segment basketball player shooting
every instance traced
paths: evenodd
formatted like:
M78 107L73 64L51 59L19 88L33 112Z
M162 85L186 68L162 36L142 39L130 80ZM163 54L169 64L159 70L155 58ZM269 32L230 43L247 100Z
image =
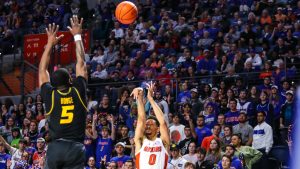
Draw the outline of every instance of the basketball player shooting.
M50 24L46 30L48 38L48 41L41 59L39 67L39 85L41 88L41 93L42 97L45 102L45 107L47 112L46 116L49 123L49 131L51 139L47 149L45 169L83 169L85 160L85 149L83 143L85 132L85 121L87 112L86 103L86 87L87 75L86 66L84 60L84 50L81 38L82 26L83 19L79 20L77 16L73 16L71 19L71 27L68 27L75 40L76 48L76 57L77 61L76 66L76 79L72 81L67 69L61 68L52 73L51 84L48 69L52 47L54 47L63 36L56 37L58 27L54 24Z
M162 111L154 100L153 97L154 92L153 90L155 85L151 82L150 84L147 84L147 89L148 91L147 98L151 105L154 111L156 117L150 116L147 119L146 116L143 101L144 92L142 88L135 88L132 93L132 94L137 101L138 109L138 113L137 128L136 126L134 141L135 141L136 161L136 165L137 169L165 169L167 165L168 161L168 151L170 142L170 138L168 128L165 121L163 112ZM160 138L157 137L159 131L160 133Z

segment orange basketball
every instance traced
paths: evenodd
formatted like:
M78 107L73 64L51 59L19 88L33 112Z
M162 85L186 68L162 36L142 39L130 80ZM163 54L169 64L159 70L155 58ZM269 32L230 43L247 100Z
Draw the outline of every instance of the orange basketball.
M118 5L115 11L115 15L118 21L122 23L123 24L130 24L134 22L138 15L138 11L136 6L131 2L127 1L124 1L119 4Z

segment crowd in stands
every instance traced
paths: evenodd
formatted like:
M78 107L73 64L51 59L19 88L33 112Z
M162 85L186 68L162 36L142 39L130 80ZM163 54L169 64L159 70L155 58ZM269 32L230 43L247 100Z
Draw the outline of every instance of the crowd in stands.
M93 45L86 58L89 73L88 112L86 123L86 137L84 142L86 150L87 169L102 168L134 168L134 134L137 117L137 106L130 94L133 88L139 86L144 87L147 82L156 81L155 99L163 111L170 130L171 141L168 168L183 168L185 164L199 168L264 169L271 168L278 164L269 161L273 148L279 145L287 147L292 151L292 127L295 117L295 84L292 80L296 75L300 66L300 0L206 0L200 1L190 0L154 1L136 2L140 14L134 24L123 25L116 21L113 15L116 4L109 1L97 5L94 9L87 12L86 5L69 1L41 0L37 1L21 0L0 0L0 42L1 48L9 43L14 44L19 33L43 33L47 24L53 22L60 25L61 30L65 30L70 16L78 14L92 20L91 28ZM28 97L24 103L14 103L8 99L2 105L0 122L1 126L0 131L4 139L0 144L0 168L8 166L12 169L19 168L38 168L42 167L46 146L49 141L48 126L41 96L37 94L36 98ZM153 115L152 109L145 100L145 109L148 115ZM68 66L70 76L75 77L74 67Z

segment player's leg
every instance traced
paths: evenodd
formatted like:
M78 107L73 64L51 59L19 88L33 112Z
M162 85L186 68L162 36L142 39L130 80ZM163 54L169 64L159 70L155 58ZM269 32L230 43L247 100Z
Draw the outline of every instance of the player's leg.
M64 153L61 153L61 149L62 145L55 141L52 141L48 146L46 157L45 164L45 168L43 169L60 169L62 168L62 164L61 160L62 158L60 154L62 154Z
M63 169L82 169L84 168L85 160L85 148L83 144L74 142L75 143L70 143L70 146L65 156L64 161L65 161Z

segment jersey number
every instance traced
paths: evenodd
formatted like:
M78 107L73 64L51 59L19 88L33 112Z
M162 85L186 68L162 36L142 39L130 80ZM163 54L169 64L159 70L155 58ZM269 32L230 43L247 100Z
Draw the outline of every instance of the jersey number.
M156 154L151 154L149 158L148 164L150 165L154 165L156 161Z
M62 112L60 122L60 124L68 124L72 122L73 120L73 115L74 105L70 105L66 106L62 106Z

